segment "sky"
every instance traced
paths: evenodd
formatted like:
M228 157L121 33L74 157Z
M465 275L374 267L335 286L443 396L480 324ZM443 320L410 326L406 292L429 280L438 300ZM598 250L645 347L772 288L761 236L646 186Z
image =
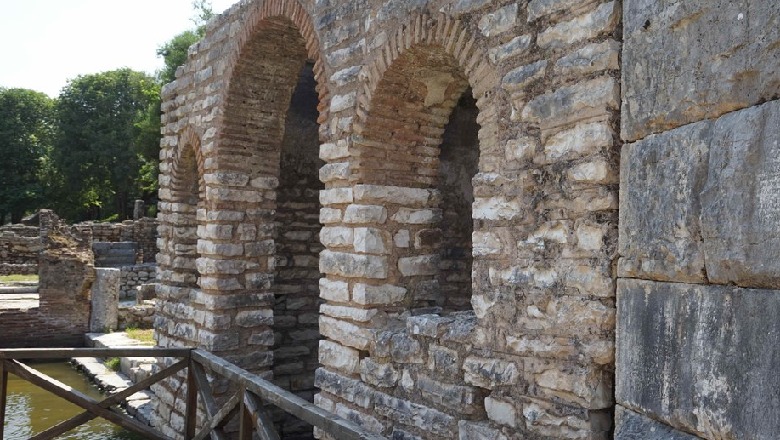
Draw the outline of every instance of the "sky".
M101 72L126 67L152 74L163 66L163 60L156 55L157 48L179 33L195 26L191 20L196 15L191 0L0 0L0 87L34 89L55 98L69 80L81 75ZM221 13L238 0L211 0L214 13Z

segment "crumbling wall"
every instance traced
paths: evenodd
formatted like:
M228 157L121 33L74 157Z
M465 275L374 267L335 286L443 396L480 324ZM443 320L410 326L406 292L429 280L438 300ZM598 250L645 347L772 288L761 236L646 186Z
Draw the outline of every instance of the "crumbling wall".
M777 318L780 295L780 66L780 3L770 0L673 2L642 0L625 0L624 24L622 138L627 142L622 151L618 280L617 411L616 439L688 439L694 436L710 439L775 438L780 430L779 377L776 370L780 329Z
M91 238L90 234L82 235L79 231L64 224L50 210L40 210L41 228L41 241L44 248L39 257L39 307L27 310L0 310L0 346L5 348L16 347L40 347L81 346L83 342L83 335L89 331L90 307L90 290L95 274L90 246Z
M42 249L39 227L20 225L7 225L0 227L0 275L21 274L25 275L38 273L38 255Z
M160 281L156 327L160 346L197 345L267 377L280 378L291 339L276 339L277 323L308 320L308 311L296 312L284 282L293 241L309 247L295 270L308 284L319 245L320 344L316 403L391 438L606 438L612 426L615 310L613 269L617 239L617 191L619 152L619 105L620 3L611 1L568 2L369 1L301 2L290 0L243 1L212 22L174 82L164 88L160 205ZM300 216L312 209L313 199L291 202L291 193L319 190L307 177L293 188L283 149L288 114L302 67L310 61L318 98L319 172L320 244L299 232L316 230L310 219L298 225L286 207L300 202ZM157 387L157 424L170 435L183 428L180 376Z

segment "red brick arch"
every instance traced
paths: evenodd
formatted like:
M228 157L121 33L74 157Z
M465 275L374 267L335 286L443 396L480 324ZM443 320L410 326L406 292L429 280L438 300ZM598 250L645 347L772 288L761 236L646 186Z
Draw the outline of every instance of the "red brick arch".
M475 36L461 21L443 13L433 16L426 14L415 14L403 25L398 27L380 49L380 55L376 56L371 64L363 68L366 80L357 100L357 133L364 127L378 88L387 71L398 58L413 48L422 45L437 46L445 53L453 57L472 89L481 111L487 110L488 102L481 99L496 81L497 73L489 62L487 54L482 45L476 43ZM487 129L487 124L483 124L483 129Z

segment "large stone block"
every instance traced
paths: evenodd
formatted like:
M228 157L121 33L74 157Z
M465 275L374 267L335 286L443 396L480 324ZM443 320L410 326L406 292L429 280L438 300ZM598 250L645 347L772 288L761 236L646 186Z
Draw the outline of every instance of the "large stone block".
M632 411L626 409L618 405L615 412L616 426L614 437L615 440L694 440L698 438L694 436L674 429L659 422Z
M729 114L716 120L692 124L658 135L653 135L625 147L622 157L619 254L619 276L685 282L732 283L747 287L780 288L780 131L780 100Z
M622 135L625 140L639 139L650 133L662 131L752 105L777 95L780 84L780 5L776 0L724 0L690 1L627 0L624 4L624 41L622 81L624 88L622 115Z
M729 114L715 121L711 144L708 177L701 195L701 218L707 274L711 282L726 284L731 283L748 287L780 288L780 101L773 102Z
M711 123L701 123L689 125L660 135L654 135L636 143L624 145L621 161L619 225L619 277L639 277L660 280L673 280L683 282L704 282L704 255L701 244L701 233L699 225L699 205L696 200L706 180L706 171L711 133Z
M780 336L780 291L746 289L728 286L710 286L630 280L620 280L618 284L618 308L616 380L616 402L629 409L634 409L676 428L708 438L741 438L772 439L780 430L780 376L777 371Z

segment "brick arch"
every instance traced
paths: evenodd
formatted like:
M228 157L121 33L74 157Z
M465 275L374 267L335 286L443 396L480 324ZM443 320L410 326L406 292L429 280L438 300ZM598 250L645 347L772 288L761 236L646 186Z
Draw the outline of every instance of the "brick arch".
M468 82L481 113L491 112L488 107L491 103L488 96L491 85L495 83L498 75L489 61L487 53L480 44L476 44L475 36L471 32L462 22L446 14L441 13L434 16L426 14L415 14L404 24L398 27L392 36L388 37L371 64L363 68L365 80L363 87L359 91L360 95L357 100L357 120L355 124L355 132L360 135L365 128L377 90L387 71L396 60L411 49L421 46L437 46L445 53L451 56ZM481 121L483 130L497 132L497 126L490 121Z
M321 46L310 15L297 0L269 0L252 2L248 7L247 17L237 35L231 37L228 47L224 77L228 79L223 90L222 100L227 108L231 104L230 99L240 85L236 85L234 79L245 71L247 60L252 60L252 43L262 39L263 31L281 23L286 22L293 26L302 40L304 45L307 58L314 63L313 70L319 98L319 115L318 122L321 124L327 121L330 95L327 85L326 69L321 50ZM222 114L223 122L227 115Z
M171 226L168 238L169 245L166 251L169 255L170 266L177 274L172 284L179 287L188 288L197 288L198 274L196 263L198 257L197 246L197 209L202 206L205 199L205 190L203 160L201 149L201 137L192 129L188 127L180 134L171 168L170 195L169 202L163 211L170 214L174 220Z
M442 14L435 17L417 15L394 33L365 71L366 80L358 102L358 119L350 148L350 179L356 187L355 204L382 204L387 214L371 233L385 244L371 249L355 246L357 252L376 255L387 260L387 273L380 279L367 281L373 285L389 284L406 290L403 300L389 306L390 311L399 306L415 309L441 307L445 312L469 309L472 298L472 207L474 196L471 180L478 172L480 151L496 149L498 126L495 116L495 99L487 91L494 73L481 49L476 48L474 37L460 22ZM472 127L462 132L469 140L455 140L459 124Z

